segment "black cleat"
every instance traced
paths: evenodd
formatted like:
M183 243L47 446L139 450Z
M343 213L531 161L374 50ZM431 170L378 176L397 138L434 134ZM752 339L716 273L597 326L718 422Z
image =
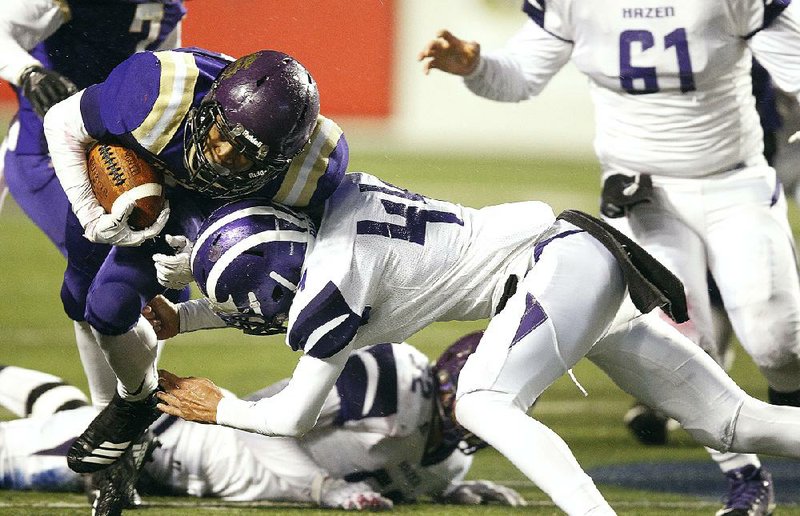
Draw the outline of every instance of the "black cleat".
M650 445L663 445L667 443L668 435L668 418L657 411L643 404L637 403L624 415L624 422L634 436L641 444Z
M156 408L157 400L155 392L143 400L132 402L123 399L117 394L90 424L71 446L67 454L68 466L74 471L80 473L94 473L104 469L117 462L132 445L140 440L149 426L161 414Z
M153 451L161 444L153 436L149 430L122 455L120 459L111 466L96 473L84 475L86 492L92 507L92 516L117 516L121 514L123 509L132 509L141 505L141 499L136 489L136 485L145 463L151 460Z

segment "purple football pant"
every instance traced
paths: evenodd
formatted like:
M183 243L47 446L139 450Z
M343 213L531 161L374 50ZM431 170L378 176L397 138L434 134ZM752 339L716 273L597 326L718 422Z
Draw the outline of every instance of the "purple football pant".
M100 333L106 335L122 335L135 325L145 304L158 294L163 294L173 301L188 300L190 292L188 288L178 291L166 289L158 283L152 255L156 253L173 254L174 250L166 244L163 234L185 235L191 239L195 238L204 213L190 200L177 201L171 200L171 216L160 236L137 247L123 247L94 244L83 238L83 229L72 211L67 214L66 241L68 261L62 286L61 296L65 311L70 318L77 321L85 320Z
M27 215L46 235L56 246L62 254L66 255L65 234L65 224L66 216L70 209L69 202L54 172L49 156L43 155L18 154L8 150L4 155L5 179L11 194L15 201Z

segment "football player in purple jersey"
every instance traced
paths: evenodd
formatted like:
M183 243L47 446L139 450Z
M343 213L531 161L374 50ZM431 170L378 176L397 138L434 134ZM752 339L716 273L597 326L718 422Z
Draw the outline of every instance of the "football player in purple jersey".
M599 4L583 0L526 0L522 8L528 19L503 48L484 52L477 42L464 40L443 29L419 54L426 73L435 68L462 77L464 85L477 95L501 102L522 102L540 94L558 71L569 62L587 77L594 110L595 132L594 149L602 169L601 211L608 222L625 231L679 277L685 286L691 319L678 328L722 364L724 351L714 337L714 325L707 273L712 275L737 338L764 376L770 403L800 406L800 288L794 238L789 224L784 187L764 155L765 143L752 90L751 69L753 56L764 67L777 87L791 95L796 105L800 95L800 5L790 0L737 0L651 3L639 0L610 0ZM729 492L718 516L741 514L769 515L772 483L757 456L709 451L729 481Z
M747 395L711 357L653 311L659 306L678 323L687 319L683 286L673 274L629 238L604 222L571 209L555 217L548 204L528 201L475 209L415 194L365 173L349 173L328 201L318 228L305 216L278 205L261 204L257 198L233 202L218 209L203 223L190 256L194 278L206 297L143 313L162 339L179 332L230 325L255 335L286 331L286 344L303 353L286 388L273 396L251 402L226 397L210 380L161 372L160 410L189 420L223 425L268 435L302 435L315 425L323 402L353 351L380 342L404 340L436 321L491 319L481 340L459 374L455 406L457 422L503 454L568 514L615 514L561 438L526 412L543 391L585 356L599 367L622 389L679 422L699 443L724 451L765 453L800 458L800 408L771 405Z
M159 52L140 52L120 63L103 81L88 87L52 107L44 119L45 132L56 174L72 207L67 219L68 264L61 294L67 314L87 330L87 337L95 340L118 381L105 409L76 442L67 458L71 467L80 472L98 471L114 462L156 416L152 405L156 382L157 337L139 314L146 301L176 284L157 281L166 274L187 274L174 254L188 253L187 239L192 240L201 219L225 200L255 195L283 202L312 214L340 183L348 162L348 148L339 125L319 114L319 96L315 80L302 64L284 53L265 49L237 59L196 47ZM120 197L106 214L91 191L85 160L86 150L96 141L116 143L131 149L164 174L167 204L152 227L134 230L126 223L135 199ZM108 255L97 253L98 245L113 245Z
M220 498L231 501L297 501L350 510L391 508L394 503L411 503L426 499L441 503L460 504L498 503L513 506L526 504L523 498L512 489L484 480L463 480L472 463L472 453L484 444L461 429L454 420L453 403L457 379L463 364L479 343L480 333L472 333L454 342L433 365L424 354L407 344L380 344L354 353L324 404L322 419L310 434L298 439L275 439L215 425L198 425L164 414L140 445L150 454L149 460L136 462L133 452L90 482L90 496L97 499L96 515L104 514L121 505L137 505L131 486L138 485L140 493L166 493ZM80 391L54 375L12 366L0 367L0 403L21 418L0 424L0 489L63 491L80 489L81 477L66 466L64 451L96 414ZM277 393L286 383L282 381L246 397L252 401ZM113 475L128 466L133 474Z

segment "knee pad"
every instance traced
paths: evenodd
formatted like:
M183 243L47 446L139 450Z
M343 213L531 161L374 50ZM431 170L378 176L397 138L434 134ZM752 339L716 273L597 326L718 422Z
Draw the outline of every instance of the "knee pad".
M103 283L99 288L95 286L91 288L87 297L85 316L86 321L101 334L108 335L121 335L131 329L137 322L144 302L140 293L129 284L118 282Z

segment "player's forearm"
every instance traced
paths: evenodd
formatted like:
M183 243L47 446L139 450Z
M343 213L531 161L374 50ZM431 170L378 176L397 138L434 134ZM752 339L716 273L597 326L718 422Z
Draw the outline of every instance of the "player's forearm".
M191 300L177 304L177 308L179 320L179 332L183 333L206 329L221 328L226 326L225 322L221 319L211 307L210 302L207 298L200 298Z
M349 347L329 359L321 360L305 355L300 359L288 385L276 395L253 402L227 398L222 399L217 408L217 423L223 425L266 435L295 437L303 435L314 426L327 396L333 387L349 355Z
M508 102L518 102L539 94L555 74L568 62L573 47L570 43L556 38L530 22L524 26L522 30L515 35L503 49L482 54L477 69L464 78L465 85L477 95L494 100Z
M70 202L74 212L83 227L104 213L92 190L86 165L86 150L93 140L84 126L80 108L81 99L83 92L81 91L52 107L47 113L44 120L44 130L56 175Z

